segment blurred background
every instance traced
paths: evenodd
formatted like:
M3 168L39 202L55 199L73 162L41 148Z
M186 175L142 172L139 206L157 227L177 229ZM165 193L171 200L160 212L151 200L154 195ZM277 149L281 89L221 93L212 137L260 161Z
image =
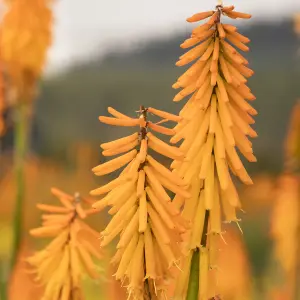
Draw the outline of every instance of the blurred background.
M23 211L25 218L22 230L24 235L22 255L26 255L41 246L38 242L30 239L27 233L29 229L40 225L39 213L35 206L37 202L51 203L54 199L50 194L50 187L55 186L69 193L77 191L85 195L99 184L99 180L92 175L90 169L104 159L100 154L99 144L122 136L126 132L98 123L98 115L107 115L106 107L111 106L133 117L140 105L151 106L177 114L183 103L172 103L175 92L171 87L183 70L174 64L183 52L178 45L189 36L193 26L186 23L185 19L196 12L209 10L216 5L215 1L175 1L167 0L137 1L60 0L54 3L54 39L48 54L48 61L45 73L39 84L36 100L33 105L30 123L30 150L26 160L26 199ZM300 253L290 254L300 242L300 235L293 236L291 244L281 247L282 237L293 230L298 223L284 226L295 212L295 207L291 206L277 210L278 194L284 189L289 189L290 183L282 184L282 173L284 169L284 143L287 136L292 112L300 96L300 37L295 16L300 10L300 2L296 0L274 1L245 0L234 3L229 2L224 5L235 4L236 10L254 14L250 21L229 21L240 28L240 32L251 39L251 51L245 55L256 74L248 82L257 99L253 105L259 112L254 127L260 136L252 142L259 162L246 165L253 178L254 185L246 187L238 184L245 214L241 212L243 235L233 226L225 225L227 244L221 245L223 255L220 263L221 273L220 280L225 299L295 299L289 278L293 272L297 272L297 257ZM0 255L5 258L10 249L15 190L12 165L13 123L9 107L5 112L6 133L1 137L0 176ZM110 278L95 282L87 281L86 287L90 296L86 299L121 299L125 295ZM28 288L28 299L41 299L33 297L35 289L26 273L20 271L13 283L17 290ZM92 218L91 223L99 232L107 222L108 215L104 212ZM295 259L287 266L283 264L282 259ZM12 295L15 300L25 299L23 295ZM111 274L113 270L108 269L106 274Z

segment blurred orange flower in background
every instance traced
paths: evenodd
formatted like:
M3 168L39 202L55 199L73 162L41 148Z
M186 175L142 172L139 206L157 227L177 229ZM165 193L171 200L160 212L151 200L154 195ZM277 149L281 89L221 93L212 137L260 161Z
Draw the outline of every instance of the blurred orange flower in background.
M224 236L225 240L228 245L224 244L224 242L220 241L219 246L220 251L219 260L218 266L219 270L217 275L218 291L222 296L222 299L239 300L250 300L252 288L251 283L251 276L250 265L245 245L244 246L243 238L240 233L236 228L229 228Z
M24 244L20 252L20 258L18 261L13 274L9 292L9 300L29 300L40 299L42 296L43 288L33 280L34 276L28 272L28 266L26 262L25 263L25 258L29 255L30 251L28 245Z
M294 17L294 21L295 21L294 27L296 34L298 34L300 37L300 12L298 13L296 13Z
M8 2L8 9L2 20L0 40L1 54L5 69L9 77L11 86L17 99L21 97L22 101L30 100L33 94L36 81L40 78L46 59L47 50L52 41L52 29L53 17L51 9L52 1L46 0L16 0ZM11 102L16 100L12 97Z

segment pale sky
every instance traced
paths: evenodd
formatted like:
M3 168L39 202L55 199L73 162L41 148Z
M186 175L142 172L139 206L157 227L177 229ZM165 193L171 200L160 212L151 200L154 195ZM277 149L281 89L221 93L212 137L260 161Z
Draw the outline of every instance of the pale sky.
M179 31L189 30L189 25L184 21L187 17L197 12L212 9L218 1L206 0L88 0L57 0L55 6L55 18L54 43L49 53L48 66L48 70L52 70L58 67L62 68L76 60L81 60L90 57L95 53L102 53L111 48L116 49L120 49L127 48L148 37L173 34ZM292 13L300 10L300 0L236 0L234 1L224 1L224 5L235 4L236 10L253 14L253 20L264 18L274 18L279 19Z

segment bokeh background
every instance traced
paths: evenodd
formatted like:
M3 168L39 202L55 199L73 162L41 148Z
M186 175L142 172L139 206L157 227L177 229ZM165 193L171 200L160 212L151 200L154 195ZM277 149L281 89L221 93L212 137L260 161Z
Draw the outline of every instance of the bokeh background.
M50 203L55 200L50 194L50 187L55 186L69 193L77 191L85 195L100 182L92 174L90 169L104 159L100 154L99 144L122 136L125 132L99 123L98 116L107 114L106 107L111 106L125 113L133 116L140 105L151 106L177 114L183 103L172 103L175 92L171 87L183 70L175 66L175 62L182 53L179 44L190 35L192 27L184 20L195 12L209 10L215 5L215 1L127 0L98 1L94 0L60 0L55 2L54 42L50 50L45 74L39 85L37 97L32 112L31 125L30 151L26 163L26 204L23 211L25 218L23 229L24 237L22 255L25 256L41 246L39 242L31 239L27 233L29 229L39 225L39 213L35 207L36 202ZM300 96L300 38L295 31L295 14L300 11L300 2L296 0L274 1L245 0L227 4L235 4L237 10L253 14L251 21L233 21L244 35L251 39L251 51L245 55L256 74L248 82L257 98L253 106L259 111L254 127L260 136L252 142L259 162L246 165L253 178L254 185L247 187L239 185L240 195L245 213L240 213L243 236L235 226L226 225L224 236L228 245L221 245L220 284L226 300L249 299L295 299L289 295L286 272L275 254L276 242L272 237L274 218L273 214L277 201L278 179L283 171L284 143L292 109ZM4 261L10 250L12 223L12 211L14 207L15 191L12 164L13 123L9 109L5 114L7 132L1 139L0 172L0 254ZM99 282L86 281L87 299L127 299L110 276L114 271L107 266ZM14 290L22 293L14 293L12 299L20 300L39 299L37 287L32 284L30 277L23 269L22 260L14 282ZM93 227L100 231L109 219L104 211L90 220ZM286 219L282 218L284 224L290 217L286 213ZM110 248L105 255L110 256Z

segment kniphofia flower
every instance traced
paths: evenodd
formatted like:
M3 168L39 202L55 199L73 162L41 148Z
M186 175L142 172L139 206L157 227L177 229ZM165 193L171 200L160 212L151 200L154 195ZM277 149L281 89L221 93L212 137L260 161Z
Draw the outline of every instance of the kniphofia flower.
M250 264L245 245L243 236L241 236L239 231L235 228L231 227L226 233L226 242L229 244L225 245L222 241L219 241L220 254L218 257L218 266L221 270L218 274L217 278L218 286L218 292L222 295L220 299L243 300L251 300L252 288L251 271ZM210 290L211 295L215 295L214 290Z
M131 118L111 108L107 108L112 117L99 117L100 121L109 125L135 127L139 127L139 131L125 137L101 145L104 156L110 156L121 155L93 168L93 172L100 177L124 167L119 177L95 190L91 191L91 195L97 196L106 194L107 195L92 206L100 210L107 206L111 206L109 212L113 217L105 230L101 232L102 239L101 246L103 247L110 243L114 238L120 235L116 253L112 260L117 267L115 277L127 285L129 299L165 299L165 287L172 275L172 267L177 261L180 256L180 234L185 231L186 223L179 215L180 212L173 204L167 190L185 197L190 196L186 189L186 184L181 178L164 166L148 153L152 150L169 158L181 160L185 157L178 148L171 146L156 137L153 132L169 135L174 134L173 130L147 120L148 113L152 113L166 120L178 122L180 117L156 109L141 107L138 118Z
M299 12L295 14L294 19L294 27L296 34L300 36L300 12Z
M171 139L172 144L183 140L179 149L187 155L185 161L175 160L172 164L175 173L184 178L184 181L189 183L192 197L186 200L181 195L177 194L173 202L179 207L184 207L183 216L188 219L193 221L193 227L185 237L184 249L186 253L186 258L182 267L183 271L180 275L176 286L175 299L185 299L186 295L192 254L195 249L200 249L200 267L199 300L208 298L207 291L208 271L216 269L215 262L218 252L216 247L217 241L222 233L221 222L221 207L227 222L237 222L236 209L242 207L231 176L235 174L244 184L253 184L238 155L238 151L248 160L252 162L256 161L249 138L258 136L250 125L254 123L253 116L258 112L247 102L256 99L246 84L249 77L253 76L253 71L247 67L248 62L239 51L248 51L249 39L238 32L235 26L228 24L221 23L221 17L226 16L233 19L241 18L250 19L251 15L234 11L234 6L225 7L218 5L214 11L198 13L187 19L188 22L196 22L209 18L206 22L193 29L191 37L180 45L183 49L194 47L181 56L176 65L181 66L193 63L184 74L179 77L173 88L181 89L174 99L176 103L186 97L190 97L179 114L183 118L175 128L176 133Z
M277 260L281 265L285 275L286 280L290 287L297 284L295 276L297 267L299 228L300 217L299 212L299 178L297 175L288 173L280 176L278 183L277 195L272 214L271 223L271 234L274 241L274 253Z
M52 41L52 23L53 25L52 4L52 0L15 0L7 2L7 11L3 18L1 26L0 44L1 50L1 58L5 65L5 70L9 76L10 84L17 94L19 100L20 96L23 101L30 100L37 80L39 79L43 70L45 64L47 51Z
M37 252L26 260L33 267L33 271L36 275L36 280L45 287L44 294L42 300L46 300L50 299L57 300L66 300L73 299L82 300L84 299L81 285L82 277L84 273L95 279L99 277L98 268L93 261L93 257L101 260L102 256L97 245L98 233L82 221L90 214L97 212L96 210L82 208L81 201L86 201L90 204L91 202L77 194L73 197L53 187L52 192L61 202L62 206L57 206L42 204L37 204L37 208L44 212L42 216L43 226L29 231L32 236L43 238L48 237L53 237L53 240L49 243L45 249Z
M7 108L7 104L5 98L5 81L4 79L2 67L1 60L0 58L0 136L3 136L6 130L5 122L4 118L4 114ZM0 55L1 57L1 52Z
M299 188L299 176L297 173L299 168L300 152L300 125L299 121L300 107L300 103L297 102L292 111L284 149L285 155L285 172L279 178L275 202L271 218L271 234L274 241L274 253L276 258L282 267L285 278L286 287L289 293L293 296L297 284L298 260L299 242L298 244L299 236L300 217L299 210L300 199Z
M300 102L299 99L295 105L294 105L290 119L289 124L287 135L285 142L284 148L285 158L285 168L292 172L298 169L300 165L300 110Z

